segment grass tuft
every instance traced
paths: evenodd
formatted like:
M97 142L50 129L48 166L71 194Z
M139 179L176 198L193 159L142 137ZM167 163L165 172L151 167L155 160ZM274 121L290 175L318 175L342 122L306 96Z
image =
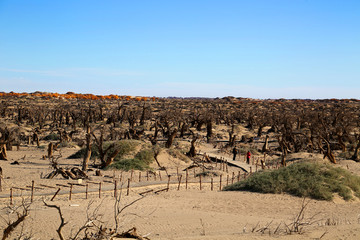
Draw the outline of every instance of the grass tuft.
M308 197L320 200L332 200L335 192L345 200L349 200L352 199L354 195L360 199L360 177L353 175L349 172L347 170L331 166L332 165L302 162L293 164L287 167L272 171L268 170L255 173L247 179L237 183L228 186L223 189L226 191L250 191L264 193L286 193L300 197Z

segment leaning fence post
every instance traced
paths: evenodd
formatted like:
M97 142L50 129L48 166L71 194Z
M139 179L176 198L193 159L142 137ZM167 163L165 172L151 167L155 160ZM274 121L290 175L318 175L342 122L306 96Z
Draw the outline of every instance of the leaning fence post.
M73 199L72 198L72 191L73 185L71 182L70 186L69 195L69 200Z
M58 188L58 189L53 196L50 201L53 201L54 199L57 195L61 189L62 188Z
M34 180L32 180L31 193L31 202L33 202L34 190Z

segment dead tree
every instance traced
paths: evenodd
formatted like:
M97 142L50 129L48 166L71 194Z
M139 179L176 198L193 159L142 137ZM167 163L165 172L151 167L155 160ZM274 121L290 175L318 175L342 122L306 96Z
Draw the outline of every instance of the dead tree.
M6 143L2 142L0 142L0 160L7 160L7 156Z
M288 148L286 143L283 138L283 137L278 136L278 142L280 146L282 154L281 157L281 164L284 168L286 165L286 157L288 152Z
M111 165L113 162L115 158L119 153L120 151L119 149L115 149L110 155L109 154L105 162L103 164L102 162L101 168L105 168Z
M50 142L48 146L48 158L50 159L53 155L53 147L54 149L53 143Z
M322 138L325 142L327 146L327 148L325 152L324 151L324 156L323 158L327 157L330 161L331 163L336 164L336 160L334 155L331 149L331 147L329 141L324 138Z
M262 153L265 153L269 151L268 142L269 137L267 134L266 137L265 142L262 149Z
M87 170L89 161L91 156L91 137L90 128L88 125L87 129L86 140L86 151L83 159L82 170L85 171Z
M360 142L360 135L358 135L357 138L358 143L357 144L355 148L355 150L353 156L352 155L351 159L357 162L359 162L359 158L358 154L359 156Z
M170 148L172 146L173 142L173 141L175 138L177 134L177 129L175 128L171 133L168 138L167 142L165 143L165 147L168 148Z
M23 210L22 209L22 213L20 213L17 211L16 210L17 216L17 220L16 220L13 222L8 221L8 225L3 231L3 235L2 240L3 240L7 239L20 223L24 222L27 216L29 216L30 206L30 204L26 204L23 200L22 206ZM11 209L9 210L13 211L13 209Z
M229 147L233 147L235 143L236 137L236 135L234 133L235 125L232 125L231 131L227 132L229 133L229 140L227 146Z
M197 139L197 138L198 137L194 136L191 142L191 146L189 152L188 151L186 155L190 157L195 157L196 155L195 143Z
M46 207L58 209L57 210L59 214L60 220L61 221L59 226L57 230L56 230L60 239L61 240L65 240L65 238L63 236L62 232L61 232L63 227L68 223L64 220L62 212L60 207L56 205L52 205L48 204L44 201L43 202Z
M208 121L207 119L206 126L207 132L206 139L207 137L207 142L208 144L213 136L213 126L212 121L210 118Z

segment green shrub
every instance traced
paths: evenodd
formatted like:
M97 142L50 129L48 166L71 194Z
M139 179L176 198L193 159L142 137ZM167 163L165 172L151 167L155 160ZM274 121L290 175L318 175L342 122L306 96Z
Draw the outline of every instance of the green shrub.
M269 170L255 173L247 179L237 183L228 186L223 189L226 191L249 191L265 193L287 193L295 196L304 197L309 197L321 200L332 200L334 193L338 194L345 200L350 200L353 196L360 197L360 177L352 175L351 173L346 170L328 165L303 162L293 164L287 167L271 171Z
M114 161L114 163L109 166L109 168L113 168L120 169L127 171L131 170L131 169L144 171L142 170L150 169L149 165L155 160L154 157L154 153L152 149L147 149L139 151L134 158L130 159L123 159Z
M131 159L123 159L115 162L108 167L108 169L114 168L117 169L121 169L127 171L132 170L130 169L138 170L142 171L148 168L148 167L144 162L139 159L135 158Z

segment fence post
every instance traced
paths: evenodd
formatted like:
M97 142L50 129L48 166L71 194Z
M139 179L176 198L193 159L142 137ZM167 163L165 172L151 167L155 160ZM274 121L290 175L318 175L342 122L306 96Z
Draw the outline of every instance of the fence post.
M131 179L129 178L128 177L127 191L127 197L129 195L130 187L130 183Z
M99 198L101 198L101 182L99 182Z
M180 188L180 187L182 176L181 174L178 179L179 179L178 185L178 189L177 189L179 192Z
M168 175L167 189L168 192L169 188L169 187L171 175Z
M33 202L34 190L34 180L32 180L31 193L31 202Z
M72 191L73 185L71 182L70 186L69 195L69 200L73 199L72 198Z
M117 197L117 182L115 179L114 184L114 196L116 200Z
M222 188L222 175L220 175L220 184L219 189L221 192Z
M202 180L201 173L199 176L200 190L202 190L202 183L201 178Z
M11 186L10 191L10 205L13 205L13 189Z
M53 196L50 201L53 201L54 199L57 195L61 189L62 188L58 188L58 189Z

